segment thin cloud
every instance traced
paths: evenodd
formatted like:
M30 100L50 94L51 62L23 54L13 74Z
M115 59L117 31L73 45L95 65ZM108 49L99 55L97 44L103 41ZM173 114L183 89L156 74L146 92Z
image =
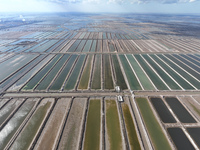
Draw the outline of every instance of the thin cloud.
M90 3L97 4L101 3L114 4L144 4L152 2L155 2L165 4L181 3L189 3L197 1L200 1L198 0L44 0L45 1L53 2L58 3ZM42 0L40 0L40 1L44 1Z
M195 13L199 12L198 4L200 3L200 0L0 0L0 12L55 12L90 12L164 12L184 12ZM175 4L180 4L178 5L173 5Z
M138 3L139 4L143 4L153 2L165 4L180 3L189 3L193 2L200 1L200 0L36 0L34 1L40 2L45 2L60 3L60 4L67 3L95 3L97 4L102 3L113 4L111 3L120 4L134 4ZM27 2L32 1L34 0L7 0L8 1L17 3L15 2ZM0 0L0 2L4 2L5 0Z

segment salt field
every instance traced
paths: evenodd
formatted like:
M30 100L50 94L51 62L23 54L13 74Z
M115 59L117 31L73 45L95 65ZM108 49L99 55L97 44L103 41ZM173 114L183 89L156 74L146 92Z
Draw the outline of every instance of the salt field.
M193 23L188 21L194 17L189 15L189 19L173 16L158 15L155 20L155 16L148 14L148 21L145 15L117 14L113 15L109 14L89 14L59 13L57 14L32 14L26 14L27 21L21 24L14 16L8 19L13 19L12 24L5 21L0 22L0 131L0 149L8 150L27 149L41 150L45 149L102 150L160 150L166 149L179 150L200 149L199 136L200 130L200 41L198 31L194 32L190 27L196 26L197 29L200 22ZM164 21L166 17L172 19L168 22Z

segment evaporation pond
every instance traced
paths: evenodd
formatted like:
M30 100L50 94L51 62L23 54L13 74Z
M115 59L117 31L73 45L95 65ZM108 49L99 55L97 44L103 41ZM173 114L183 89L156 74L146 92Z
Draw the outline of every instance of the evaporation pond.
M196 121L195 120L185 108L178 100L177 98L173 97L166 97L165 99L166 101L169 105L175 114L182 123L196 123Z
M157 97L154 97L150 98L150 99L153 105L161 119L164 123L175 123L176 121L165 104L164 103L161 98Z

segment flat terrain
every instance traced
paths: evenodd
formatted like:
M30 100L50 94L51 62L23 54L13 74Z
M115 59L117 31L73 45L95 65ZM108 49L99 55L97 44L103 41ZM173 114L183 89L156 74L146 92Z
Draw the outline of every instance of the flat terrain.
M0 149L73 149L96 150L128 150L143 149L148 150L173 149L200 149L199 137L200 127L200 25L199 15L180 15L126 14L77 14L69 13L47 14L24 14L26 21L17 14L0 14L0 104Z

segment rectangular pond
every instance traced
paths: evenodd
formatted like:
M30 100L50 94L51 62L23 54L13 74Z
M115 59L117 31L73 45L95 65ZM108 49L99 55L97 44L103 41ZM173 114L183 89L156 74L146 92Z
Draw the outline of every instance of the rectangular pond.
M161 119L164 123L176 123L176 121L174 117L172 115L169 110L160 97L150 97L150 100L158 114Z
M87 99L85 98L75 98L73 101L68 117L66 123L62 132L62 135L59 144L58 149L60 150L64 150L68 149L70 150L79 149L79 145L81 132L84 116L84 114L86 106Z
M137 60L145 71L146 73L152 81L157 88L157 89L162 90L168 90L167 86L166 86L158 76L148 65L142 58L140 55L134 55Z
M153 145L156 150L167 150L171 149L171 148L165 135L158 121L154 115L152 110L149 104L147 99L145 98L136 98L136 101L141 113L143 119L147 130L149 134Z
M198 127L194 128L196 127L192 128L187 128L187 130L192 138L193 138L195 142L198 146L200 149L200 128Z
M68 61L66 65L65 65L60 73L54 81L50 87L50 90L60 90L66 78L74 64L76 59L77 59L78 56L76 55L71 55L71 56Z
M82 40L76 40L71 46L68 50L68 52L74 52L78 46L81 41Z
M136 127L133 120L130 109L129 108L128 104L124 103L121 103L122 107L123 115L125 120L125 124L128 136L128 140L130 145L130 149L133 150L139 150L141 149L139 141L137 135L136 131Z
M125 56L123 55L119 55L119 57L125 72L127 78L131 89L134 90L142 90L142 89L137 79L130 66Z
M66 118L66 113L68 113L68 110L70 105L71 99L69 98L61 98L60 100L59 98L52 112L50 117L49 118L47 123L36 145L35 149L40 150L48 149L49 150L54 149L57 143L56 144L58 136L58 135L62 129L62 124Z
M87 117L87 121L85 134L84 143L84 150L99 150L100 148L100 140L101 122L101 100L99 99L91 99L89 105L89 109Z
M163 67L160 65L162 67L158 67L160 66L156 64L149 56L145 55L142 56L147 60L147 61L154 69L167 84L171 89L177 90L181 90L181 89L175 81L171 79L169 75L167 73L168 73L168 70L167 72L166 74L166 72L163 70L161 70L166 68L167 67Z
M106 107L106 130L108 138L108 141L107 140L106 140L106 145L110 145L106 147L111 150L122 150L122 136L120 127L119 116L117 108L117 105L115 100L107 100L105 101Z
M94 67L93 71L94 69L93 73L93 77L91 87L93 89L101 89L101 71L102 67L101 66L102 58L100 54L96 54L95 57L95 62Z
M36 88L36 90L46 90L49 85L52 81L56 75L62 67L63 65L66 61L70 55L68 54L67 54L63 56L57 63L54 67L48 74L39 84Z
M90 78L91 70L93 62L93 55L88 55L87 60L85 64L85 66L82 73L80 80L80 82L78 88L79 89L88 89L89 82Z
M34 77L30 79L28 83L24 86L22 90L32 90L45 75L54 65L59 59L61 56L61 54L58 54L60 55L56 55L49 63L48 61L48 64L43 67L35 76L32 76Z
M8 91L17 91L21 89L23 85L35 75L38 71L39 70L54 56L52 55L50 55L48 56L41 61L35 66L27 73L9 88Z
M193 64L189 61L183 58L179 55L177 54L173 54L173 56L177 58L177 59L181 61L192 68L193 69L199 73L200 73L200 68Z
M191 115L186 109L179 101L176 97L165 97L165 100L169 105L175 114L182 123L196 123L195 119L191 116Z
M33 115L30 119L27 124L23 130L14 142L11 148L12 150L16 150L29 149L34 138L37 133L37 132L40 128L42 123L51 107L54 100L55 99L50 99L46 98L45 100L44 98ZM25 141L27 142L24 142Z
M175 145L178 150L195 150L195 149L184 133L181 128L168 128L167 130L173 141Z
M76 82L77 84L77 79L80 73L83 63L85 59L86 55L80 55L79 59L77 61L77 63L76 63L74 68L72 72L65 85L64 90L73 90L75 87Z
M119 85L122 90L128 89L123 75L121 70L120 65L118 60L117 55L112 55L113 66L114 66L116 77L117 80L116 83L118 87Z
M11 139L23 122L24 120L30 112L35 104L37 102L35 101L40 99L29 99L19 108L19 109L9 121L3 128L0 132L0 149L4 149Z
M90 50L90 48L92 44L92 40L87 40L87 41L82 51L83 52L89 52Z
M177 66L173 64L173 63L163 56L162 55L158 55L159 57L167 63L175 70L183 77L197 88L200 89L200 82L192 77L186 72L181 69ZM176 80L179 84L183 86L181 87L185 87L182 85L183 83L182 82L184 81ZM189 90L189 87L188 88Z
M165 56L181 67L186 71L193 75L195 77L199 80L200 80L200 77L198 73L189 67L182 63L180 62L182 61L180 61L171 55L169 54L165 54Z
M19 69L24 66L26 66L26 64L32 60L37 56L39 55L33 54L23 54L21 55L16 55L13 57L1 63L0 64L0 70L1 74L0 78L0 82L2 81L13 73L17 71Z
M104 64L103 68L104 66L104 88L107 89L114 89L113 81L112 76L112 72L110 62L110 58L108 54L104 55L103 56Z
M148 79L146 75L140 67L138 63L136 61L131 54L128 54L126 55L131 65L134 69L136 74L138 77L142 85L145 90L155 90L154 86L152 84L149 79Z

